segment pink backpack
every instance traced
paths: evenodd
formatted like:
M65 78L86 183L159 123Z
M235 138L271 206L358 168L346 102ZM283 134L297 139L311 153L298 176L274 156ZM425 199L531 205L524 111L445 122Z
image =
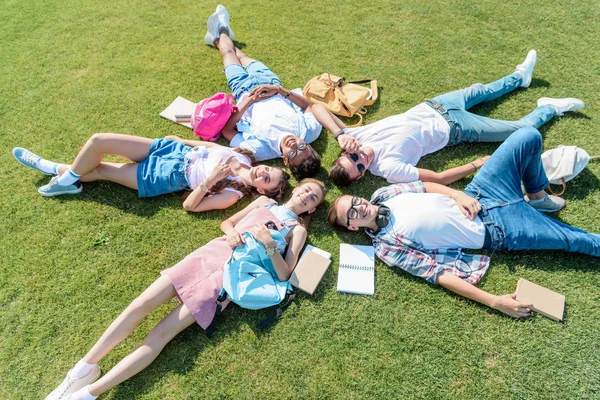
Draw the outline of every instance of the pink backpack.
M194 131L195 135L200 137L204 140L215 142L220 137L221 131L227 122L231 115L237 108L233 103L233 96L227 96L224 92L219 92L209 98L205 99L198 103L196 107L190 122Z

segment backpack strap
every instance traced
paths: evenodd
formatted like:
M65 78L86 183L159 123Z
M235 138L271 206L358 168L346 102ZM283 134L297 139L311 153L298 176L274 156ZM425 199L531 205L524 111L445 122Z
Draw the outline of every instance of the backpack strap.
M553 191L551 185L547 185L549 186L546 188L550 193L551 194L556 196L560 196L565 192L566 188L566 182L564 178L560 178L562 185L562 190L555 192Z
M365 106L369 106L374 104L378 97L378 93L377 80L373 80L365 79L367 80L352 81L347 83L360 84L369 83L370 81L372 95L371 99L365 101L363 105Z
M223 308L222 304L227 298L227 294L223 288L216 300L216 310L213 319L210 324L205 331L207 337L211 338L215 330Z
M279 307L269 316L259 323L258 328L259 330L263 330L265 328L282 315L282 314L289 306L295 298L296 294L293 289L288 289L286 293L288 296L288 300L284 304Z

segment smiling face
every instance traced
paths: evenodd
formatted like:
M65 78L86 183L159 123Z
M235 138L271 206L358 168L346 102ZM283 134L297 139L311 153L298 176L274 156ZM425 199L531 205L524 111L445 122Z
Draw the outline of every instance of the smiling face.
M298 206L302 211L301 213L305 212L312 213L323 202L325 193L321 186L315 182L311 181L308 181L297 186L292 192L292 196L288 202Z
M276 189L280 184L284 172L281 169L263 165L257 165L259 166L252 167L249 172L250 180L250 185L256 188L259 193L264 193L267 191L272 191Z
M336 218L337 224L346 227L350 230L356 230L361 227L365 227L370 226L375 219L378 210L378 206L372 204L366 199L355 196L346 195L339 198L335 204Z
M345 152L337 159L338 163L346 172L351 180L354 181L359 179L363 177L366 171L370 165L372 161L366 152L360 150L355 153L351 153Z
M297 166L301 164L308 159L311 155L313 151L312 147L303 140L293 135L289 135L281 141L281 149L283 154L284 164L292 166Z

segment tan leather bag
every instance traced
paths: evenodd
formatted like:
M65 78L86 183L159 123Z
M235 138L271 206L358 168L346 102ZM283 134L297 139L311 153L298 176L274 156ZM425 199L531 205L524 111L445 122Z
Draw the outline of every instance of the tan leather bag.
M336 76L328 73L325 73L310 80L305 86L303 90L304 97L315 104L320 104L324 106L334 114L346 117L359 116L359 122L349 127L358 126L362 124L362 116L368 111L363 107L371 105L378 99L377 80L364 80L360 81L346 82L345 78ZM370 83L371 89L358 84Z

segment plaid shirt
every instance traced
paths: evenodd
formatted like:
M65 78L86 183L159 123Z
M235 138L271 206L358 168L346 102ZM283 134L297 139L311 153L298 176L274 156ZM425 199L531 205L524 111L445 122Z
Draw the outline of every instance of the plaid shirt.
M473 255L464 253L459 249L442 249L432 250L426 249L418 243L403 235L395 233L393 226L389 225L375 233L369 229L364 229L372 239L376 254L386 265L399 267L411 274L425 279L431 283L437 283L437 278L443 271L447 271L472 284L476 284L486 272L489 265L489 257L482 255ZM393 197L405 193L425 193L425 187L421 181L396 184L376 190L371 199L372 203L378 205Z

